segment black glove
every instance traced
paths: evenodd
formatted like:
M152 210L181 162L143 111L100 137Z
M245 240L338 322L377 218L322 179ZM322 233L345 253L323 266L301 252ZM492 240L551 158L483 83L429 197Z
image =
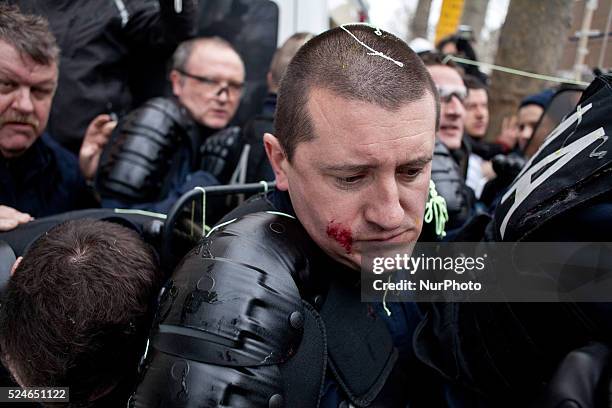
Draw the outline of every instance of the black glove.
M212 174L222 184L229 184L231 178L239 163L240 157L245 143L242 137L241 129L235 126L220 131L207 138L200 149L201 161L200 169Z
M523 156L513 153L507 155L499 154L493 157L492 162L493 169L500 180L505 180L510 182L516 178L526 163L526 160Z

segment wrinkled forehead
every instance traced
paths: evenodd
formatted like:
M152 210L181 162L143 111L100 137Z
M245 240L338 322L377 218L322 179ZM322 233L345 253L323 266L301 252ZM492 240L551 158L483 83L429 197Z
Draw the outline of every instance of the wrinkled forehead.
M189 57L187 64L187 68L195 74L204 75L222 74L232 78L231 79L242 81L244 79L245 71L244 63L239 55L232 49L226 46L210 42L204 42L195 45Z
M405 143L419 145L423 139L432 138L435 132L436 117L435 102L433 97L427 90L422 97L415 101L402 103L397 109L389 109L372 102L350 99L323 88L315 88L309 92L307 104L308 117L312 127L313 141L321 146L325 145L330 148L344 150L367 149L369 145L374 149L385 146L399 146L405 147Z
M14 46L0 39L0 75L7 76L21 83L32 84L43 82L56 82L58 74L58 69L56 61L46 65L37 63L26 55L20 54Z

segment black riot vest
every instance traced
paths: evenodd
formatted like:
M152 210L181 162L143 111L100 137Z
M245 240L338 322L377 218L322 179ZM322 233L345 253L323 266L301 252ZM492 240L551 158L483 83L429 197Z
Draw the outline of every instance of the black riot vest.
M361 303L359 287L355 284L356 272L346 275L344 267L328 259L313 243L299 222L289 215L270 211L264 200L253 200L249 207L263 211L248 214L221 224L181 261L162 293L148 351L142 369L142 379L132 398L133 407L191 407L214 406L250 407L318 407L326 373L332 376L355 407L390 407L406 405L403 377L396 363L398 355L384 322L371 316L366 303Z
M164 198L176 173L183 171L179 166L186 166L191 171L197 170L199 150L202 140L199 127L175 98L153 98L120 120L109 141L101 157L97 175L96 188L103 198L115 198L127 203L155 202Z

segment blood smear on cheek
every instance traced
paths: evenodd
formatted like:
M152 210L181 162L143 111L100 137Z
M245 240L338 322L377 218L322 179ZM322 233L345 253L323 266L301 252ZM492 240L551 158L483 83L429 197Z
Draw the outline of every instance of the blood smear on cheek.
M344 228L341 224L335 223L332 219L329 223L326 230L327 235L333 239L341 245L345 250L347 254L351 254L352 242L352 234L350 228Z

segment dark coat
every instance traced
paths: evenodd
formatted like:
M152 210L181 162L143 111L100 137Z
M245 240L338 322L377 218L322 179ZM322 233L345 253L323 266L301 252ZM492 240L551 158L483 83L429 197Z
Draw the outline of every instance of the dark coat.
M48 19L61 51L59 81L50 116L48 127L49 133L64 146L77 153L88 124L98 114L114 112L120 115L132 109L135 96L130 88L141 76L150 81L149 86L161 91L163 81L156 69L164 69L164 63L179 42L195 35L196 5L195 0L183 0L183 11L179 14L174 11L174 1L118 0L101 1L93 0L9 0L19 6L22 12L42 15ZM133 65L144 59L149 63ZM139 67L136 73L134 66Z
M92 200L80 171L77 158L71 153L62 147L47 134L43 134L23 155L15 159L7 160L0 156L0 204L12 207L22 212L28 213L34 217L41 217L87 207L92 205Z

